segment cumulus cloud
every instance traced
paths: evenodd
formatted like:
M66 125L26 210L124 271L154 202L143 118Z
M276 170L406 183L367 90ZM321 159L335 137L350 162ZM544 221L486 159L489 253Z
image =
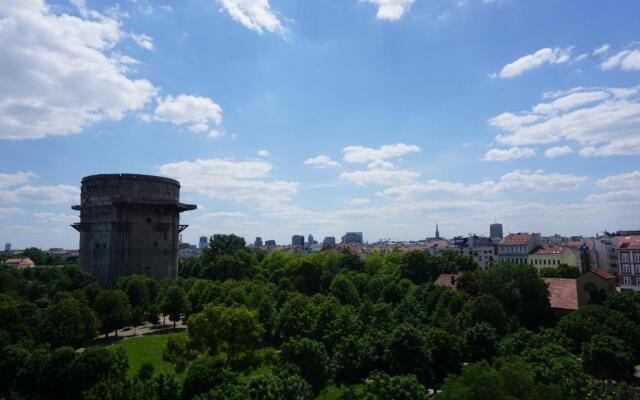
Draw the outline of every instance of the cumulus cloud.
M24 214L24 210L22 208L18 208L14 207L4 208L0 207L0 218L5 218L12 217L12 216Z
M607 191L603 193L593 194L590 195L585 199L590 202L637 202L640 198L640 171L629 172L605 177L595 182L598 187Z
M362 2L373 4L379 8L376 15L377 19L391 21L397 21L408 11L415 1L416 0L359 0Z
M282 205L290 201L297 192L298 188L298 182L267 180L269 174L273 168L272 164L264 160L250 161L237 161L221 159L198 159L194 161L183 161L162 165L159 169L159 174L180 180L183 192L191 194L204 196L215 199L234 201L256 207L268 208Z
M348 146L343 149L344 160L350 163L365 163L399 157L406 154L420 152L420 148L415 145L407 145L403 143L384 145L378 149L360 146Z
M233 19L249 29L262 34L266 31L283 36L287 35L287 30L270 7L269 0L217 0L217 2Z
M130 78L128 66L131 59L118 54L113 49L127 35L122 31L120 22L108 16L86 11L79 16L55 13L41 0L5 0L0 9L0 139L34 139L52 135L63 135L79 133L86 127L107 120L119 120L129 113L143 108L156 93L156 88L147 80Z
M39 222L52 223L73 223L78 221L79 217L74 215L59 214L50 212L39 212L37 213L33 213L33 215Z
M245 213L237 211L221 211L217 212L212 212L204 214L201 218L212 219L232 219L247 218L250 216Z
M130 34L131 37L136 44L141 47L147 50L153 50L154 48L153 39L147 35L143 34Z
M537 154L534 149L526 147L513 147L506 149L491 149L486 152L482 160L489 161L505 161L524 158L529 158L533 157Z
M366 205L370 203L370 199L368 198L355 198L351 200L350 199L349 204L359 206Z
M548 158L554 158L569 154L571 154L573 151L570 146L564 145L566 146L558 146L550 148L545 151L545 156Z
M269 151L264 149L260 150L259 150L257 154L261 157L269 157L270 155Z
M373 184L387 186L402 183L407 183L413 181L421 175L419 172L403 169L398 169L392 164L388 162L380 160L375 160L367 165L367 169L354 171L344 172L340 173L340 178L350 181L359 186L367 184Z
M608 44L603 44L603 45L593 50L592 55L593 56L600 56L606 53L607 53L610 48L610 45Z
M15 173L0 173L0 202L16 203L20 203L24 202L46 204L59 203L69 203L79 200L80 190L78 187L67 185L33 185L29 182L38 176L31 172L17 172Z
M614 55L603 61L600 67L604 70L609 70L613 69L618 68L624 71L640 71L640 50L624 50Z
M15 173L9 174L4 173L0 173L0 189L6 188L20 184L25 183L31 179L37 176L37 175L31 172L19 172Z
M544 48L539 50L534 53L524 56L504 66L497 76L501 78L514 78L524 73L524 72L538 68L546 64L559 64L566 63L571 58L572 47L566 48Z
M339 167L340 163L332 159L328 156L324 155L318 155L318 156L306 159L303 163L306 165L309 165L316 168L324 168Z
M190 131L207 134L212 137L216 137L220 135L219 131L211 128L212 125L219 125L222 121L222 107L207 97L182 94L176 97L170 96L160 99L154 113L154 118L159 121L168 122L180 126L187 126Z
M553 101L534 105L531 112L524 112L518 115L510 114L517 123L496 123L496 118L504 119L504 113L489 120L489 124L508 132L496 136L496 140L503 145L522 146L553 143L564 139L575 142L584 147L578 152L582 156L601 156L631 154L640 154L640 86L624 88L575 88L569 91L546 93L545 98Z

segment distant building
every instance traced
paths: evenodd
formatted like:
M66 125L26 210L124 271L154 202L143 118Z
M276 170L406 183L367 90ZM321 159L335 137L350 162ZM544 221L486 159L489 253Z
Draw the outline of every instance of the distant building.
M269 248L276 247L276 241L274 240L266 240L265 242L265 246Z
M29 258L23 258L19 259L7 259L5 262L6 265L20 269L35 267L35 262Z
M450 251L449 242L445 240L432 240L426 245L425 250L426 251L432 255L436 256L440 255L445 251Z
M618 260L618 283L621 289L626 290L640 291L640 235L635 236L622 236L617 238L616 252Z
M581 269L580 254L579 252L567 247L551 246L553 247L545 247L534 251L528 255L528 263L539 269L550 267L556 267L563 264Z
M206 248L208 244L208 240L207 236L202 236L199 238L199 242L198 247L200 249Z
M309 246L311 246L315 244L316 242L312 234L309 234L308 236L308 240L307 242Z
M295 246L304 246L304 236L302 235L293 235L292 238L292 245Z
M490 238L476 236L472 236L467 238L459 237L454 238L448 248L458 253L461 255L470 257L483 269L489 268L493 266L496 260L496 246Z
M494 240L501 239L503 238L503 227L501 223L494 223L490 225L490 235L489 237Z
M323 246L335 246L336 244L336 240L334 236L325 236L323 240Z
M543 278L548 287L550 307L559 317L582 306L596 302L600 302L616 292L616 280L615 276L599 268L595 268L582 274L576 279L554 278Z
M436 229L434 239L437 240L441 240L442 238L440 236L438 224L436 222Z
M541 238L539 233L519 233L508 235L501 240L498 245L498 260L504 262L523 264L528 263L528 257L530 253L540 245Z
M6 252L10 252L11 250L11 243L7 242L6 244L5 242L4 251Z
M610 273L618 274L618 256L616 251L617 241L617 237L606 236L598 237L593 240L595 255L595 265L600 268Z
M342 243L345 244L357 244L362 245L363 243L363 233L361 232L347 232L342 238Z
M255 248L259 248L263 246L263 243L262 238L258 236L256 238L254 242L254 246Z

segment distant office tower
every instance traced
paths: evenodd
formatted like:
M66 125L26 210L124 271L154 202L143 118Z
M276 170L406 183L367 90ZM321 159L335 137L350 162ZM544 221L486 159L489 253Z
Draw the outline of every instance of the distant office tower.
M333 246L336 244L336 240L335 237L332 236L328 236L324 238L323 243L324 246Z
M347 244L363 244L363 233L361 232L347 232L342 238L342 243Z
M269 248L277 246L276 245L276 241L274 240L266 240L265 242L265 246L269 247Z
M261 237L257 236L254 242L254 247L257 248L261 247L263 246L263 242Z
M11 250L11 243L7 242L6 244L5 242L4 251L6 252L10 252Z
M312 234L309 234L308 237L308 245L313 245L315 242L314 238Z
M502 239L503 237L503 228L502 224L498 223L495 223L490 225L490 238L493 239Z
M292 245L297 246L304 246L304 236L302 235L293 235L292 238Z
M156 278L177 278L178 266L179 235L188 225L180 225L180 212L197 209L195 205L181 203L179 199L180 183L175 180L161 177L135 174L105 174L83 177L81 188L81 204L71 207L80 212L80 222L72 225L80 234L80 254L79 263L82 268L96 276L97 282L104 286L112 286L118 277L137 274L144 274Z
M207 236L201 236L199 239L199 243L198 248L201 249L206 248L208 244L208 240Z
M436 229L434 239L436 240L440 240L441 238L440 236L438 224L436 224Z

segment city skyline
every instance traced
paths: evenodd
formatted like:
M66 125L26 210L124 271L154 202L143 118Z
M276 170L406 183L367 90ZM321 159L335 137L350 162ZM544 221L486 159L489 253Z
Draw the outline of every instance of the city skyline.
M640 130L640 27L637 23L640 5L633 1L587 3L509 0L442 0L310 2L302 5L294 0L233 1L83 1L8 0L0 10L0 59L0 148L0 243L11 242L14 249L28 246L78 248L78 235L69 225L79 220L70 207L78 202L81 177L103 173L137 173L166 176L181 181L181 202L198 204L198 210L183 216L185 242L198 243L199 236L233 232L251 243L256 236L286 244L293 234L340 237L347 231L363 232L368 242L387 237L413 241L432 236L436 222L445 238L474 233L488 235L491 221L502 222L505 231L588 236L606 230L636 229L640 222Z

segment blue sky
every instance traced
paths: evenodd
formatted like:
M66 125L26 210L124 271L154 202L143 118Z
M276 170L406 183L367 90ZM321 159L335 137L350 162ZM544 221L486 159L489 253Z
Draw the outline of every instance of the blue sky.
M97 173L126 172L167 175L182 181L182 201L198 203L200 210L183 214L186 241L195 242L198 235L222 232L287 242L293 233L340 236L347 230L364 231L366 238L420 239L433 234L436 221L445 236L472 233L485 234L494 218L503 223L506 231L540 231L546 234L594 234L605 229L638 229L640 223L640 5L637 1L411 0L286 0L84 1L4 0L0 16L0 242L12 242L14 246L77 247L78 236L68 225L78 219L69 206L77 202L81 177Z

